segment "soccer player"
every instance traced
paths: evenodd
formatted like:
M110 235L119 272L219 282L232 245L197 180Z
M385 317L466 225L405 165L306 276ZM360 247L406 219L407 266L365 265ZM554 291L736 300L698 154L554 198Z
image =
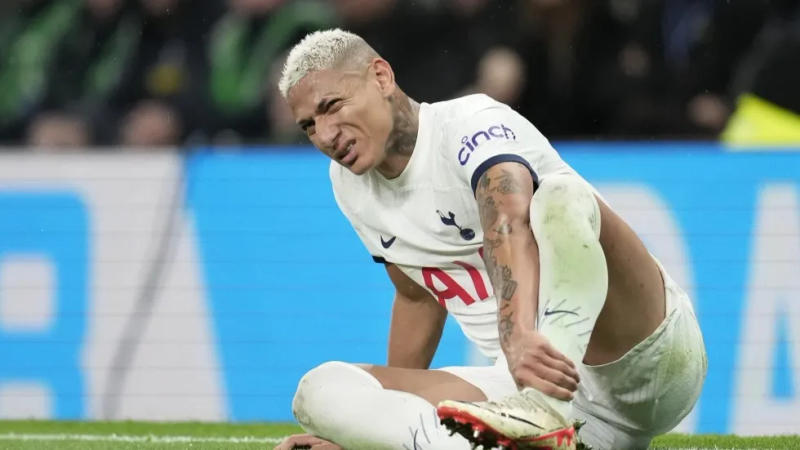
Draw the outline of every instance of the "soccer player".
M703 341L690 301L623 220L603 200L597 192L566 163L531 123L507 106L481 94L431 104L414 102L397 86L391 66L359 36L336 29L309 34L290 51L279 86L297 122L315 146L332 160L330 172L335 198L375 261L383 263L396 290L390 327L387 366L327 362L313 369L301 379L292 405L296 419L309 434L290 437L277 448L416 449L469 449L469 441L484 448L576 448L576 420L586 421L580 432L582 441L597 448L645 448L654 436L672 429L692 408L699 394L707 366ZM493 366L429 369L448 312L457 320L466 336L495 362Z

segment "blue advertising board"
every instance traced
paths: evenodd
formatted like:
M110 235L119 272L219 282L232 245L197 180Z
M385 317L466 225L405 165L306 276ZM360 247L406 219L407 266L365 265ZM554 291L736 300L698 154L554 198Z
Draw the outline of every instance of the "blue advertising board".
M198 269L189 300L202 307L201 333L213 364L180 370L213 372L208 379L220 386L207 396L219 404L209 417L237 421L292 420L290 404L298 379L308 370L327 360L384 363L393 290L382 265L374 263L335 204L328 179L328 160L309 147L286 147L235 152L200 150L179 158L178 183L184 183L178 214L188 222L189 260ZM681 429L693 432L771 433L800 430L800 151L729 152L713 143L556 143L564 159L593 184L640 234L645 243L692 296L707 346L710 368L698 406ZM0 414L3 410L2 384L9 380L37 379L49 386L54 403L49 415L58 418L103 418L93 398L104 394L93 365L80 358L102 335L91 314L104 297L93 293L96 285L114 280L92 278L99 266L116 263L93 255L94 247L108 252L108 233L98 234L91 224L104 204L88 197L87 190L55 188L45 179L37 189L7 186L0 189L0 276L5 254L42 253L58 271L54 319L35 333L4 328L3 303L0 297ZM455 323L449 320L433 366L464 365L482 361ZM186 279L163 276L163 283L184 286L193 275ZM126 370L148 373L134 361ZM177 321L169 315L175 334L183 331ZM142 398L131 395L120 401L136 403ZM159 347L144 345L139 356ZM187 418L192 407L186 402Z

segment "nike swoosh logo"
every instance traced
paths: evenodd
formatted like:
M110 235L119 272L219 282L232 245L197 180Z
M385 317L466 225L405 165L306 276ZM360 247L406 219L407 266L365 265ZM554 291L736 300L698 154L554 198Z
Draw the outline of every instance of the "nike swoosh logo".
M394 236L390 239L387 241L386 242L382 236L380 236L381 243L384 249L387 249L392 246L396 238L396 236Z
M519 417L515 415L504 412L500 412L500 415L509 418L526 423L537 428L544 430L545 428L537 424L523 418ZM489 411L496 412L493 410L485 407L479 404L471 402L464 402L477 407Z
M562 313L577 315L579 315L578 314L572 311L566 310L549 310L545 309L544 316L548 316L553 314Z

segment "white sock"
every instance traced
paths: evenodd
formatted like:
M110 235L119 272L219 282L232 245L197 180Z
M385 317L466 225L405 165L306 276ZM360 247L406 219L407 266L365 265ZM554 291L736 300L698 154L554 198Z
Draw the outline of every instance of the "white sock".
M309 433L333 442L348 450L368 449L449 450L464 450L470 448L469 442L459 435L449 436L449 432L439 423L435 407L420 397L406 392L384 389L376 378L358 366L342 362L327 362L309 371L300 381L293 403L293 412L300 425Z
M599 241L600 231L600 211L594 194L588 185L578 177L569 175L556 175L545 178L534 195L531 204L531 225L539 249L540 279L537 330L549 339L552 345L578 365L583 360L595 323L604 304L608 288L608 272L604 253ZM565 402L543 395L549 403L567 419L571 414L571 402Z

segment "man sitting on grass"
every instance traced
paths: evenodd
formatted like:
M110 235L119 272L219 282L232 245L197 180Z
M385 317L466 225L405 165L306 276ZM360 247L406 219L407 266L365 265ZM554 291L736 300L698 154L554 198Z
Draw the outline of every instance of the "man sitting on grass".
M576 421L587 422L580 431L582 441L598 448L645 448L654 436L672 429L693 407L701 388L707 366L703 341L690 301L623 220L603 200L594 189L565 163L529 120L483 94L430 104L414 102L397 86L391 66L358 36L337 29L308 34L290 53L279 85L298 123L318 149L332 159L330 174L337 203L375 260L384 264L396 291L390 327L388 366L327 362L302 377L292 407L297 420L309 434L290 437L277 448L418 449L465 449L471 443L488 448L576 448ZM429 369L448 312L458 321L466 336L495 362L493 366ZM357 282L353 274L341 273L343 280Z

